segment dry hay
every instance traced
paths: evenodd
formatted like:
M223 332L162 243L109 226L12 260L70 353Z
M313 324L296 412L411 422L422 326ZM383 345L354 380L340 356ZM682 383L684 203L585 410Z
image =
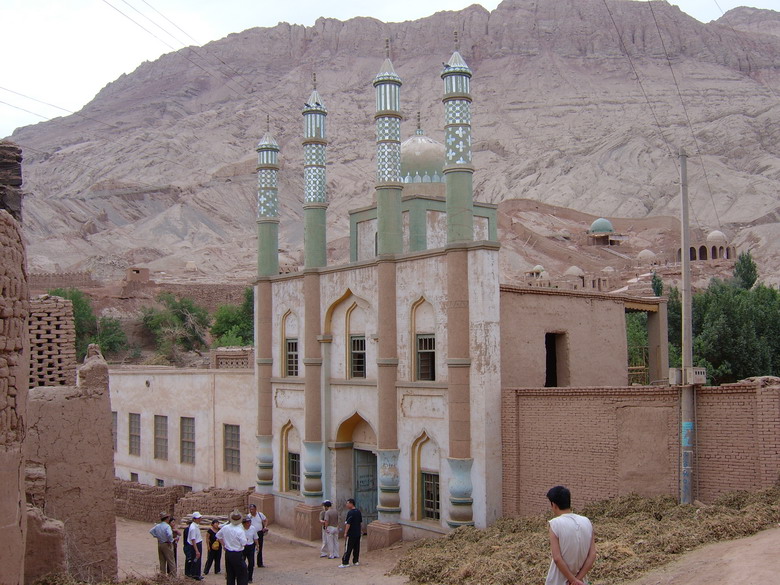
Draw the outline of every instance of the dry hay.
M591 583L620 583L635 579L648 571L673 560L679 555L704 544L752 535L780 521L780 488L775 487L758 492L730 492L709 505L678 505L672 497L643 498L631 495L591 504L579 512L593 520L597 546L597 561L589 576ZM444 585L507 585L519 583L543 583L550 563L547 523L548 515L523 519L502 518L484 531L469 526L459 528L443 538L422 540L414 545L391 572L407 576L412 583Z
M177 577L165 575L158 575L152 578L136 577L127 578L121 581L91 582L91 585L189 585L192 581L183 577ZM83 585L84 582L78 580L67 574L60 573L56 574L50 574L35 580L32 585Z

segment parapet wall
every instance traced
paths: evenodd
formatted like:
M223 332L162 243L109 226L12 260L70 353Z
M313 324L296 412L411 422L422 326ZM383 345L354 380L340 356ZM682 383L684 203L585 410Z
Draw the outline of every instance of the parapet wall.
M649 496L678 494L679 463L680 391L675 386L634 386L619 388L564 388L504 389L502 414L503 484L503 511L505 515L531 515L547 510L546 491L554 485L564 484L572 489L576 505L632 493ZM696 457L694 473L694 498L707 502L728 491L762 489L775 484L780 474L780 378L761 378L740 384L699 388L696 399Z
M30 314L28 324L30 344L30 366L29 387L72 385L76 384L76 337L72 301L54 296L42 295L30 301Z
M28 364L25 354L28 347L26 323L29 309L25 254L20 226L7 211L0 209L0 306L0 487L0 531L3 535L3 544L0 548L0 583L20 583L23 579L26 530L26 508L24 496L24 473L22 443L25 433L25 416L28 374Z
M31 273L29 276L29 285L32 294L41 294L53 289L60 288L69 288L84 289L101 287L102 283L94 279L91 273L87 272L82 272L60 273Z

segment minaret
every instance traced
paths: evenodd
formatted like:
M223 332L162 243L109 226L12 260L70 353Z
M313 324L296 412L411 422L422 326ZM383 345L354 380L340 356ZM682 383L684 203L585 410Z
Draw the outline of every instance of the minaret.
M386 40L386 58L373 83L376 90L376 110L377 178L376 190L377 202L377 255L390 254L400 254L402 250L402 234L401 201L402 186L400 174L401 159L400 154L400 125L401 121L400 104L400 88L402 84L400 77L396 74L390 59L389 40Z
M272 437L273 433L271 413L272 407L272 391L271 380L273 363L272 352L273 343L272 326L273 304L270 277L279 274L278 243L279 211L278 190L278 161L279 147L270 131L270 121L267 117L267 131L255 149L258 153L256 206L258 247L257 267L258 275L254 293L255 299L255 378L257 386L257 442L257 482L256 493L250 496L250 501L266 514L273 509L273 460Z
M471 71L458 51L457 31L455 35L456 49L441 74L445 84L443 101L446 114L445 137L445 160L446 200L448 231L448 242L473 241L473 192L472 177L474 169L472 165L471 130L471 104L470 85Z
M304 264L305 268L324 267L327 263L326 230L326 211L327 207L326 188L326 149L327 143L325 122L327 111L316 88L316 74L313 78L314 88L303 110L304 122L304 139L303 143L304 157Z
M270 122L267 118L268 129L256 148L258 155L257 176L257 197L256 201L257 217L258 252L258 276L271 276L279 273L278 244L279 211L278 188L278 176L279 166L278 161L279 147L270 131Z

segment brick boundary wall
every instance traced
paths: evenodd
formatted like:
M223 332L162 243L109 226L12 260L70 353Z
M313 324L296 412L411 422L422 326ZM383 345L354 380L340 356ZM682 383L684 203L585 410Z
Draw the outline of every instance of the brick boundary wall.
M79 289L98 288L104 285L101 282L94 279L93 275L89 272L57 273L29 273L29 285L32 294L41 294L56 288L74 288Z
M552 485L563 484L572 489L575 505L631 493L649 496L667 494L676 497L678 493L679 465L680 389L668 386L635 386L615 388L506 388L502 390L503 510L506 516L531 515L547 509L546 492ZM760 378L733 385L699 388L696 401L696 466L694 472L694 498L707 502L728 491L761 489L778 483L780 471L780 378Z
M30 311L28 325L30 344L30 359L29 388L44 386L72 386L76 384L76 335L72 301L55 296L43 295L30 300Z

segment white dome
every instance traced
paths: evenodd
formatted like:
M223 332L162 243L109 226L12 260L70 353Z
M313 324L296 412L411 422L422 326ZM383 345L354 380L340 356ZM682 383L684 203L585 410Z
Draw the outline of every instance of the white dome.
M727 244L728 241L724 233L718 230L713 230L707 237L707 244Z
M606 267L602 269L602 272L610 273L615 272L615 270L614 268L610 266L606 266Z
M530 271L535 274L540 274L545 271L544 267L541 265L537 265Z
M568 276L572 276L581 277L585 275L584 271L580 268L577 266L570 266L564 273L564 275Z
M656 258L656 254L648 249L644 249L636 256L640 260L647 261L651 261Z

